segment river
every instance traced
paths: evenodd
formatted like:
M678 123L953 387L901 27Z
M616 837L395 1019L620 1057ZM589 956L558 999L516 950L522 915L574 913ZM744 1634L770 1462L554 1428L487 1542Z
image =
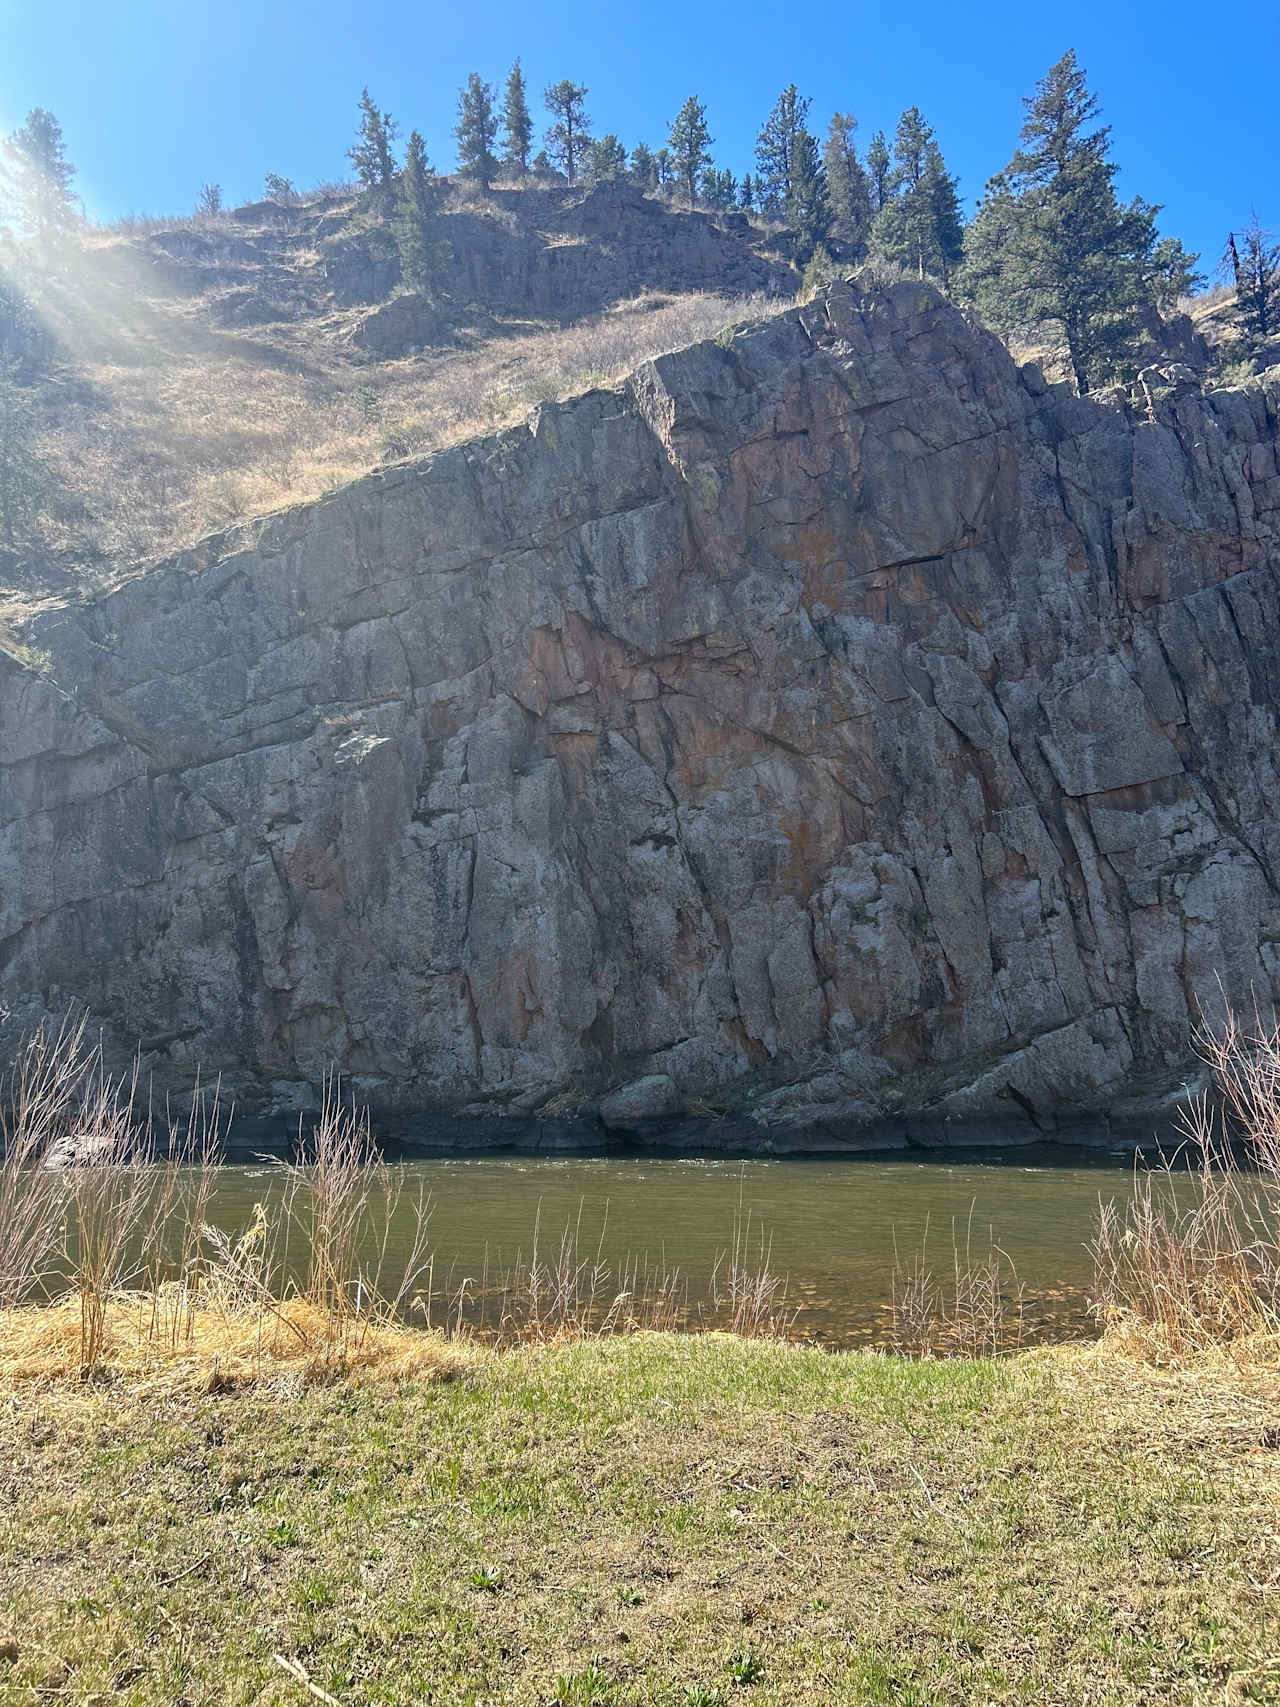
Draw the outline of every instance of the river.
M943 1277L953 1269L953 1242L985 1258L992 1240L1004 1252L1022 1298L1023 1334L1028 1342L1090 1332L1088 1245L1100 1201L1126 1198L1133 1188L1132 1162L1031 1159L1012 1161L909 1159L844 1161L610 1158L434 1160L399 1164L406 1190L390 1231L382 1287L397 1285L412 1232L411 1200L429 1193L434 1320L461 1294L465 1314L478 1321L500 1278L537 1249L541 1262L556 1264L567 1228L579 1263L607 1268L602 1296L630 1264L678 1278L692 1302L707 1296L718 1260L722 1279L736 1233L752 1267L763 1255L784 1284L796 1335L842 1346L888 1342L895 1256L909 1263L927 1238L928 1262ZM220 1171L212 1219L229 1232L248 1225L256 1202L269 1200L279 1188L278 1169L232 1165Z

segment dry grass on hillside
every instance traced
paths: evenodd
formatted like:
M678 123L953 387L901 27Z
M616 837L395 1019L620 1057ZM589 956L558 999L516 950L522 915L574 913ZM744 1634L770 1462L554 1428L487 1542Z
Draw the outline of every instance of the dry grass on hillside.
M223 331L210 324L204 299L170 295L143 255L103 234L41 279L25 281L56 338L61 359L39 394L40 445L62 496L46 519L47 543L74 559L116 569L171 553L235 521L322 494L384 462L424 452L520 421L535 405L617 382L640 362L714 334L731 321L778 313L788 304L773 298L719 295L641 296L567 328L531 320L483 321L459 348L435 350L394 362L362 362L348 340L359 310L244 331Z

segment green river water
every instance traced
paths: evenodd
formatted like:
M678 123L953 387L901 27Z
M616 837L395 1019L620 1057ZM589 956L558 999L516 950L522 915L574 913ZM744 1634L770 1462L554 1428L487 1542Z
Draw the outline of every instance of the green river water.
M1087 1247L1100 1202L1128 1197L1134 1181L1130 1161L1085 1165L1022 1161L894 1160L867 1161L485 1158L404 1163L407 1190L387 1248L383 1287L396 1281L412 1229L408 1202L423 1187L429 1194L435 1320L467 1282L465 1313L476 1315L481 1292L533 1251L536 1230L539 1258L555 1263L566 1228L576 1229L578 1259L602 1260L615 1277L629 1259L655 1270L677 1271L691 1301L704 1298L716 1263L745 1225L752 1262L766 1248L772 1268L784 1277L797 1334L838 1346L885 1342L889 1330L895 1246L905 1258L920 1250L927 1231L930 1264L943 1274L953 1267L953 1237L985 1256L991 1239L1006 1252L1023 1295L1024 1338L1032 1341L1088 1332L1087 1291L1091 1270ZM278 1173L269 1167L233 1166L221 1170L212 1218L230 1232L248 1225L256 1201L267 1201L278 1188Z

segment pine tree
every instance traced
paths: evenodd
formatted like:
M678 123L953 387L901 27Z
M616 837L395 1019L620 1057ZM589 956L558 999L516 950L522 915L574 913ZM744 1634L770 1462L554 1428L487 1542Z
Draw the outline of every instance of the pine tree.
M1262 227L1255 210L1237 242L1234 232L1229 235L1227 252L1237 293L1237 313L1246 330L1256 338L1265 339L1280 329L1280 244Z
M41 366L53 352L54 346L51 336L33 302L12 277L0 272L0 371L8 370L19 379Z
M494 90L482 80L478 73L472 72L459 95L458 120L454 133L458 146L459 171L477 181L485 194L498 171L498 163L493 153L499 122L494 109Z
M509 74L505 88L502 113L504 138L503 159L508 166L522 174L528 172L533 133L533 127L520 60L517 57Z
M655 170L659 188L668 188L675 179L675 163L670 149L664 146L657 151L654 156Z
M399 175L395 232L404 283L411 292L431 295L435 278L437 250L430 237L430 220L439 203L441 187L433 167L429 164L423 139L415 129L409 137L403 169Z
M893 145L894 174L893 189L900 191L919 189L925 176L927 151L933 140L933 131L924 119L918 107L913 106L900 116Z
M298 199L298 193L292 180L274 172L268 172L265 177L264 188L264 198L286 205L296 203Z
M706 123L705 107L692 95L687 98L672 124L668 140L676 175L684 189L689 209L695 205L700 178L704 168L710 164L710 146L713 140Z
M933 132L916 106L902 114L894 141L892 191L876 218L871 239L876 250L922 277L931 276L948 285L963 257L963 231L956 182L947 172Z
M965 233L963 274L960 284L964 294L987 306L999 290L999 280L1005 268L1012 264L1019 226L1019 210L1008 172L1000 172L988 180L976 212Z
M556 120L546 133L545 142L549 157L564 173L570 185L575 183L589 137L590 120L585 110L586 87L564 80L548 87L544 92L543 101Z
M751 175L748 173L743 176L739 192L739 206L742 211L749 213L754 210L755 194L755 187Z
M758 135L756 151L757 166L757 194L762 198L762 205L772 204L784 207L791 192L791 166L795 140L804 127L810 101L798 95L796 85L791 84L783 91Z
M629 168L629 174L635 183L646 189L656 188L657 184L657 169L653 154L646 144L640 142L631 153Z
M1147 270L1149 291L1161 313L1165 315L1174 311L1180 298L1191 295L1205 284L1205 276L1196 268L1200 255L1187 250L1178 238L1165 238L1158 241L1151 252ZM1150 214L1153 220L1157 211L1153 209Z
M53 114L41 107L28 112L24 125L7 139L4 150L24 231L31 237L44 238L70 225L75 219L74 198L70 187L76 169L67 161L61 128Z
M790 186L785 205L786 218L794 239L796 257L802 266L807 264L819 248L824 248L830 232L831 220L824 169L820 159L816 138L802 126L794 138L788 177Z
M26 542L43 502L51 490L50 473L34 448L35 422L28 394L19 383L16 363L0 362L0 536L9 550Z
M591 141L587 149L585 164L588 180L593 184L619 182L626 174L626 151L615 134L609 133L604 137Z
M884 207L893 191L893 170L891 154L883 131L876 131L868 150L866 164L869 181L872 213L877 215Z
M958 193L958 180L947 172L937 142L931 142L926 153L925 174L922 189L928 201L932 223L932 235L937 275L948 289L963 262L964 250L964 224Z
M839 277L839 273L835 263L826 248L819 245L814 251L803 272L799 297L802 302L808 302L818 295Z
M823 158L832 221L831 234L841 243L856 250L865 246L871 225L871 191L866 172L858 156L853 137L858 122L852 113L837 113L833 115L824 147Z
M701 191L702 199L705 205L715 211L727 211L735 206L737 191L737 182L731 170L720 170L710 164L703 173Z
M1155 207L1139 200L1122 207L1112 186L1116 168L1108 159L1110 127L1095 125L1099 109L1072 51L1051 68L1028 100L1020 145L1006 171L989 187L966 240L965 286L994 325L1005 331L1051 321L1060 328L1076 383L1082 394L1123 367L1141 339L1143 318L1154 308Z
M358 131L358 142L347 152L361 184L370 189L383 188L391 184L396 174L392 146L399 128L389 113L380 111L372 100L367 87L363 90L360 105L361 118Z

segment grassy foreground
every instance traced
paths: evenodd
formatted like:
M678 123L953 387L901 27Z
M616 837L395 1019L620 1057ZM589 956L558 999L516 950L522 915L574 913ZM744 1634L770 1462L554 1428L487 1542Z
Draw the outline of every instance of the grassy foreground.
M267 1702L593 1703L1087 1703L1280 1701L1280 1379L1220 1364L1164 1375L1091 1349L1031 1354L1007 1362L914 1362L710 1336L640 1335L496 1352L463 1345L322 1381L288 1366L208 1392L139 1369L98 1385L10 1376L0 1407L0 1701L136 1703Z

